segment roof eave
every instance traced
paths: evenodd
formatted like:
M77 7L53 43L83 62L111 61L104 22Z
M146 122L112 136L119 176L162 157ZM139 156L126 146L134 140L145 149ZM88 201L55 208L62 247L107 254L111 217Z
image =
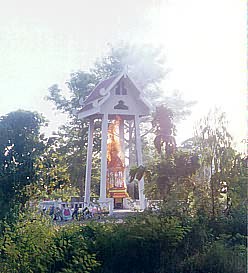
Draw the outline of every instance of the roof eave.
M97 108L93 108L89 110L79 112L77 115L79 120L80 118L81 120L83 119L94 115L100 113L99 111L99 107L95 107Z

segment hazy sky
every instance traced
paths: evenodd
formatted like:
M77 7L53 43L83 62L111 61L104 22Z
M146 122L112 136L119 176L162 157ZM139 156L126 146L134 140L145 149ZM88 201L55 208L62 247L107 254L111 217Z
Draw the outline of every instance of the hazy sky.
M51 122L51 128L55 128L61 121L61 116L55 114L52 109L52 105L43 99L47 94L47 88L55 83L62 85L68 77L71 70L88 69L96 59L106 52L108 43L114 44L120 41L128 41L139 44L146 43L151 43L156 46L162 46L166 57L166 65L171 71L164 82L164 89L166 93L170 93L178 89L186 99L199 101L197 105L192 108L193 113L186 121L181 123L178 128L178 141L183 140L191 136L194 122L207 113L209 109L215 106L220 106L225 111L230 122L230 130L238 144L246 137L247 126L246 49L246 1L238 0L131 0L92 0L14 1L0 1L1 5L0 14L0 116L17 109L36 110L43 113Z

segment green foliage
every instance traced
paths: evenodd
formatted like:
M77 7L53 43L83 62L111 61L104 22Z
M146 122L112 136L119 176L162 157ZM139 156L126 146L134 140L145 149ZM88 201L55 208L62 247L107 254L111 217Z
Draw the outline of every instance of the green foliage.
M95 255L89 253L86 241L84 237L83 230L81 227L72 225L68 227L61 228L58 233L55 240L55 244L57 251L57 253L53 260L53 264L54 272L63 272L72 273L76 272L81 273L86 273L90 272L99 265L95 258Z
M62 91L57 84L53 85L48 89L49 95L46 99L53 102L57 110L67 114L69 118L67 123L61 126L56 137L56 142L58 146L56 150L58 157L62 159L58 165L62 163L62 168L66 169L71 185L78 188L82 197L83 193L83 183L85 175L86 150L87 144L87 139L88 125L86 121L83 122L75 117L74 111L80 109L79 99L84 100L97 83L96 76L92 73L81 71L77 71L70 74L70 78L66 83L69 89L70 97L68 98L64 96ZM94 146L94 150L99 152L100 139L99 134L99 130L96 128ZM97 122L96 127L100 125ZM94 186L94 181L92 183Z
M101 262L101 266L97 272L114 272L118 273L125 272L158 272L162 268L173 268L173 266L170 262L180 242L183 238L188 230L187 227L183 227L178 219L174 218L157 217L156 215L148 215L140 217L138 216L122 224L106 224L103 226L99 226L95 232L96 237L95 242L94 249L97 253L97 257Z
M39 134L40 125L44 124L44 119L36 113L24 111L17 111L0 118L0 219L8 213L13 217L0 221L0 272L37 273L84 272L107 273L162 273L221 273L246 272L247 216L247 158L243 158L231 148L231 138L227 131L224 115L217 112L203 120L200 125L189 151L176 150L174 118L182 118L191 104L187 104L178 95L176 100L165 98L166 102L155 110L152 129L156 132L155 146L162 156L152 154L149 164L130 169L131 181L145 178L147 197L160 200L161 206L126 219L121 223L113 220L99 223L69 224L58 226L35 211L24 211L27 200L43 196L55 198L62 193L76 193L75 186L79 188L82 197L86 153L88 124L75 119L72 109L79 109L79 100L86 97L99 80L120 72L128 65L129 72L147 94L151 93L151 102L164 101L159 96L160 92L158 85L165 75L162 67L163 61L160 57L160 50L144 47L140 49L126 45L110 50L109 54L97 63L90 73L79 71L72 73L67 83L71 95L69 99L63 96L62 92L57 85L50 87L48 99L53 102L58 110L68 114L71 120L62 127L57 135L47 139ZM94 159L92 180L95 194L99 194L99 170L100 120L95 123ZM129 133L132 140L132 123L130 122ZM174 101L173 113L169 107Z
M54 273L66 272L125 273L158 273L162 272L169 273L210 273L230 273L235 272L246 273L246 246L247 236L245 207L238 208L228 216L224 216L214 219L207 215L204 210L199 210L196 215L192 217L175 210L173 211L168 207L164 206L160 210L155 212L147 211L143 213L135 213L121 223L107 221L103 223L91 222L80 224L67 224L63 226L57 226L35 212L29 212L25 215L21 215L19 220L14 224L1 223L0 242L0 272L37 273L47 272Z
M64 96L62 91L57 84L52 85L48 90L49 90L49 97L48 95L46 99L52 101L58 110L68 114L72 118L74 117L73 112L73 110L79 109L80 106L79 101L82 97L83 100L89 93L95 85L96 85L97 81L95 77L92 73L82 72L84 71L78 71L70 74L70 79L66 82L70 92L70 97L69 99Z
M1 272L24 272L46 272L46 266L51 260L51 254L55 251L53 243L53 237L55 236L55 232L48 221L32 213L31 215L27 217L22 215L19 221L14 225L8 225L7 223L3 223L3 228L0 246L1 256L0 260L1 260L0 264Z
M169 109L165 107L163 105L158 107L157 106L152 123L153 127L155 127L155 132L156 136L154 140L154 143L155 147L160 154L162 153L161 149L164 144L165 154L165 155L169 156L170 155L174 152L176 146L175 137L174 139L175 131L175 126L173 123L173 112Z
M30 197L29 192L24 189L35 183L36 179L35 164L37 159L43 151L44 147L43 143L40 140L40 136L39 132L40 128L45 122L44 118L37 113L33 112L19 110L19 111L12 112L7 115L0 118L0 204L1 208L0 215L0 219L16 204L20 204L23 206Z
M68 272L72 273L77 272L92 272L92 269L96 268L98 265L94 255L88 252L86 242L83 236L82 229L80 226L73 226L59 227L55 226L48 220L40 216L37 212L27 215L23 215L15 225L9 225L6 223L2 223L2 235L0 238L0 272L37 273L44 273L48 272L53 273Z
M236 221L237 217L236 212L228 217L222 217L215 219L207 216L203 211L199 211L197 216L193 219L191 232L188 235L182 246L183 251L187 255L180 265L181 271L186 273L195 272L197 273L204 272L222 273L227 272L246 272L246 247L247 233L246 229L241 228L239 233L236 231L233 225ZM245 226L242 220L238 222L241 227ZM245 215L242 213L244 218Z
M201 157L201 167L199 175L199 179L204 181L209 187L205 189L207 194L211 200L211 212L213 217L223 213L223 211L228 214L232 205L236 206L239 202L236 197L241 194L241 192L237 195L235 192L244 186L242 183L244 176L243 172L245 161L236 152L231 146L232 138L228 132L227 127L227 122L224 113L221 113L217 110L209 113L209 115L199 122L198 128L196 130L194 140L194 145L193 149L198 151ZM243 202L246 197L243 197Z
M130 178L130 182L133 182L135 178L136 179L137 179L139 182L146 173L146 177L148 174L148 172L146 172L146 168L143 166L141 165L137 167L132 167L130 170L129 174Z
M221 240L217 240L211 245L207 247L203 253L198 253L193 256L189 256L181 265L183 269L181 272L188 273L194 272L195 273L226 273L224 272L230 273L234 272L245 273L246 271L246 247L243 245L239 245L232 247L226 245L225 241Z
M68 168L65 161L65 154L61 153L59 147L59 143L56 136L47 138L43 137L42 140L44 144L44 149L43 153L36 162L36 176L37 182L35 190L33 194L33 198L37 197L38 198L44 197L47 198L56 195L56 192L59 192L71 189L71 185L69 181Z
M96 85L100 81L118 73L122 72L127 65L129 66L129 72L147 88L154 82L159 82L163 77L161 51L147 46L142 48L138 48L128 45L121 45L115 48L110 48L109 52L102 59L97 61L90 72L78 71L71 73L68 81L66 82L69 89L70 97L65 97L61 89L56 84L50 87L47 99L53 102L57 110L67 114L70 118L68 123L62 126L59 131L57 141L60 143L58 152L65 157L63 162L65 162L71 184L79 188L81 197L83 194L83 183L85 175L85 169L88 125L86 121L80 121L73 115L73 111L80 109L80 105L79 100L84 100ZM98 195L99 193L99 169L96 164L100 160L98 159L100 148L100 122L95 122L94 149L94 158L93 171L97 174L92 183L94 194ZM144 58L150 64L146 66L140 64L142 71L137 68ZM144 78L144 72L146 75Z
M63 92L58 85L54 85L49 88L49 94L46 98L53 102L57 110L68 114L69 118L68 123L63 125L58 132L58 141L60 144L59 152L64 155L64 161L67 166L70 182L74 186L78 187L82 196L84 187L83 183L85 176L85 169L88 125L86 121L80 121L73 115L74 111L80 109L80 103L86 98L96 85L100 81L117 74L126 70L145 94L144 96L149 98L149 101L155 106L158 101L162 101L168 106L174 107L176 118L182 118L182 115L188 114L191 103L184 101L178 93L169 98L162 98L160 84L168 72L164 68L165 60L161 48L154 48L149 45L137 46L123 43L115 47L110 47L106 55L96 61L94 67L88 72L82 71L78 71L71 73L67 82L68 89L70 95L67 97L63 95ZM94 162L94 173L97 173L92 182L93 193L99 195L99 169L97 165L99 160L100 142L101 138L100 131L100 120L95 123L94 148L93 158ZM132 136L133 125L130 123L129 129L130 135L129 142L130 158L131 166L133 163L131 158L135 156L132 150L132 140L135 140Z
M196 216L190 217L184 214L173 212L165 207L159 212L151 212L133 217L121 224L109 223L104 225L95 225L87 228L91 243L90 250L96 253L101 265L96 272L133 272L158 272L191 273L189 272L203 273L246 272L246 241L247 235L245 230L241 233L236 233L232 227L234 216L220 218L216 220L212 220L204 211L199 211Z
M130 180L136 179L139 180L143 177L145 178L146 186L145 190L146 194L149 199L155 199L164 200L169 206L168 201L171 206L177 207L178 206L185 210L187 210L193 201L193 200L190 201L191 196L195 190L195 175L200 166L199 163L198 156L192 154L188 152L183 152L177 151L165 159L161 160L155 160L146 167L142 166L136 167L138 168L133 167L130 171Z
M156 133L156 136L154 140L155 148L161 156L158 158L154 157L147 165L146 167L142 166L132 168L129 173L131 182L135 179L140 180L143 176L146 182L145 191L148 199L157 199L165 201L166 205L177 210L180 209L184 212L193 213L195 184L195 176L197 171L200 167L199 157L197 152L186 151L182 151L176 148L176 145L174 137L175 133L175 126L173 122L173 112L163 105L156 108L152 123ZM164 151L162 149L164 145Z

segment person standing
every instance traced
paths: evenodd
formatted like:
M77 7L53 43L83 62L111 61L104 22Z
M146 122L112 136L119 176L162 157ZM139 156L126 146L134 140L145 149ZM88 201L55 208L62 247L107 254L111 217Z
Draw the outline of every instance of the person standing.
M72 215L73 220L75 216L76 220L78 220L78 213L79 209L78 206L75 206L75 208L72 214Z

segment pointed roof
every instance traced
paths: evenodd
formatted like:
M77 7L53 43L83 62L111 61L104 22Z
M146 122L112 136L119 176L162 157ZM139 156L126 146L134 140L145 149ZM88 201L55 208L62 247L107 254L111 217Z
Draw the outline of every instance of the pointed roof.
M99 82L96 86L91 92L87 98L83 101L83 105L89 104L91 102L100 99L106 95L102 95L104 94L99 91L102 89L103 89L107 90L108 88L115 80L116 79L120 77L120 74L116 75L114 75L109 78L106 79Z
M146 102L143 98L137 95L141 93L139 89L137 88L130 76L129 77L125 71L124 72L114 75L106 79L101 81L96 85L87 98L83 101L79 101L79 102L82 107L77 113L80 117L78 118L82 118L96 114L101 112L102 107L110 98L109 99L111 88L112 90L122 78L128 78L132 85L134 89L137 93L136 97L141 101L146 109L147 109L146 112L149 112L149 103Z
M82 107L78 112L78 113L86 111L91 109L94 108L94 102L98 102L102 100L106 96L108 92L124 75L124 73L120 73L112 76L106 79L99 82L96 86L91 92L87 98L83 101L79 101L79 102L82 106Z

